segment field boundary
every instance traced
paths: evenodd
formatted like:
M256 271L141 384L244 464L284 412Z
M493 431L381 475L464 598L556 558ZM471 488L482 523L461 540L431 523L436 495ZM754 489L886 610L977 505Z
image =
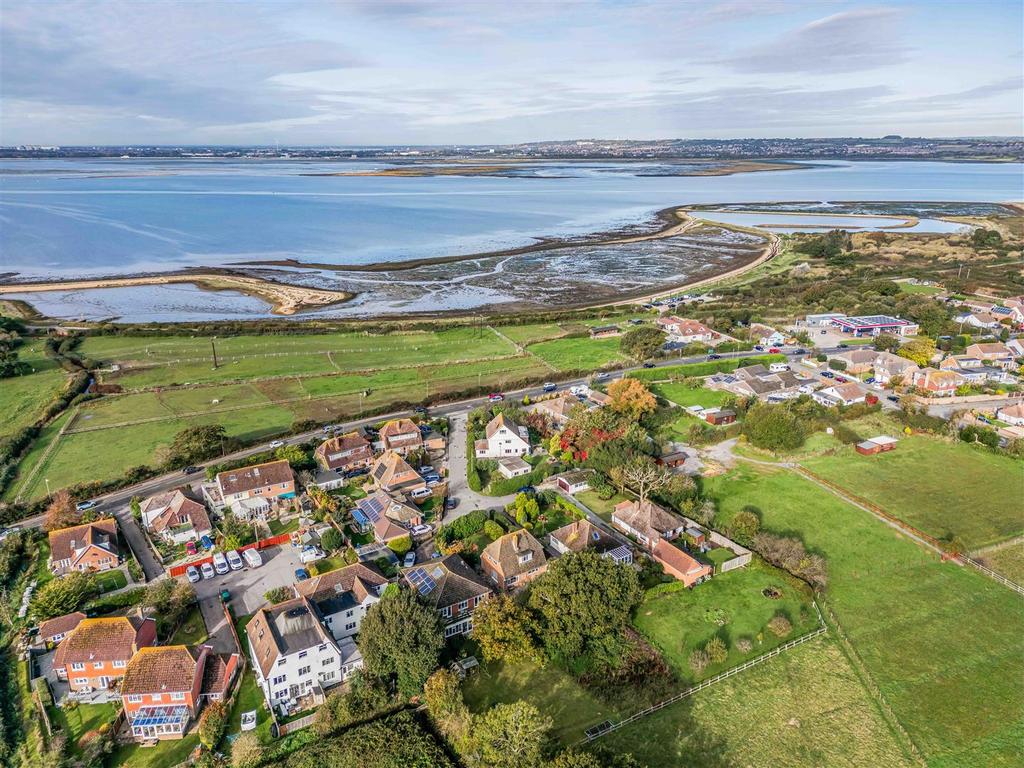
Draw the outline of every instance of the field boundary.
M23 497L27 489L34 485L35 478L41 469L47 462L62 437L69 432L69 427L76 421L79 410L77 407L71 413L66 422L54 437L20 485L18 492L15 497L15 503L21 503Z

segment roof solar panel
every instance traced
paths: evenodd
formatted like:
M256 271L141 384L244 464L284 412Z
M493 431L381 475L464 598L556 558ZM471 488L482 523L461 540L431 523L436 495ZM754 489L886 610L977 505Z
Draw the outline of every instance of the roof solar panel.
M415 586L420 595L424 595L429 594L436 586L436 582L424 569L420 568L410 572L407 577L410 583Z

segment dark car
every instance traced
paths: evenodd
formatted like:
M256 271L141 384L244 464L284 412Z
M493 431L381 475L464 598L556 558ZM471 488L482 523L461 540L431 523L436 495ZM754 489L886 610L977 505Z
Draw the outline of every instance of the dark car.
M297 582L306 580L310 578L308 571L304 568L299 568L294 571L295 578Z
M764 347L761 345L755 345L754 348L755 351L760 351L758 352L764 351Z
M459 504L459 499L454 497L448 497L445 502L445 510L452 510L456 508Z
M829 371L822 371L820 374L821 376L826 378L831 379L835 378L835 374Z
M527 486L523 486L517 489L516 493L534 494L536 489L532 486L528 485Z
M707 360L717 360L722 358L722 355L714 353L712 353L707 355Z
M202 467L192 465L185 467L182 471L183 474L188 475L194 474L201 471Z
M644 363L643 362L642 367L646 369L654 368L655 367L655 363L649 361Z
M900 398L894 395L889 395L891 396L887 396L887 400L892 401L890 402L898 403Z
M841 343L837 346L840 348L842 348L844 349L849 347L850 346L846 343Z
M208 535L201 536L200 542L204 549L209 550L213 548L214 544L212 540Z
M798 355L802 355L807 353L807 349L800 347L802 348L798 348L793 352Z
M364 467L351 470L344 472L343 476L345 479L349 479L361 476L368 474L369 469Z
M413 409L414 413L422 415L426 415L428 413L428 409L423 406L418 406Z

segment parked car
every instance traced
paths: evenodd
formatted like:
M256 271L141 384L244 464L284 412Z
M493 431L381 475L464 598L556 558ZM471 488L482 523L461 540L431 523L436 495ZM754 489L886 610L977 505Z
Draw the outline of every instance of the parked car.
M647 361L642 364L643 368L647 369L651 369L655 367L655 363L654 363L650 361Z
M440 475L434 472L426 474L422 476L424 481L428 484L433 483L435 484L440 483L441 479Z
M825 335L827 334L827 330L824 330L824 329L820 331L820 335Z
M571 394L581 398L586 397L589 393L589 388L585 385L573 385L569 390Z
M598 372L594 377L594 381L601 382L605 381L609 378L609 374L606 372Z
M194 474L201 471L203 467L192 465L185 467L182 471L183 474L188 475Z
M239 570L243 569L244 565L243 561L237 550L231 550L226 553L227 560L229 565L232 570Z
M521 487L517 489L516 493L535 494L535 487L528 485Z
M870 384L874 384L876 380L874 377L870 377L865 380L865 383Z
M556 391L557 387L556 383L550 382L545 382L542 387L543 392L552 392Z
M418 472L423 476L425 476L428 474L436 474L436 473L432 465L423 465L418 468Z
M849 379L841 375L836 375L835 380L840 383L848 383Z
M296 581L303 581L311 578L307 570L303 568L297 568L294 573Z
M213 579L215 576L215 572L213 566L210 562L204 562L201 566L201 572L204 579Z
M256 568L262 566L262 558L259 552L254 548L243 550L243 557L247 564L252 568Z
M413 412L420 415L428 415L428 408L424 406L418 406L413 408Z
M430 525L422 524L414 526L410 529L411 534L416 537L427 535L431 533L432 529Z
M794 350L794 354L802 355L807 353L807 349L801 347Z
M849 347L849 345L848 344L844 342L839 344L838 347L844 349Z
M301 551L299 557L300 563L308 563L317 561L326 557L326 553L318 547L307 545Z
M411 550L407 552L403 560L403 567L407 568L415 565L416 561L416 554L415 550Z
M230 567L224 553L218 552L213 555L213 562L214 568L217 574L222 575L226 574L230 571Z
M887 396L887 400L892 401L890 402L898 403L899 401L899 397L894 395L889 395L891 396Z
M706 359L709 361L713 360L717 360L722 358L722 355L714 353L709 353L711 354L708 354Z
M761 345L755 345L754 348L755 351L760 351L758 352L764 351L764 347Z
M76 503L76 510L81 511L85 511L93 508L97 506L98 502L94 500L87 501Z
M454 497L448 497L445 502L445 510L452 510L458 507L459 503L459 499Z
M275 440L270 442L268 448L275 449L279 448L284 447L285 443L281 440Z
M188 541L186 544L186 551L188 555L193 555L197 554L197 546L195 541Z
M504 395L500 393L492 393L488 395L488 401L493 403L494 402L500 402L504 400Z
M202 578L198 569L194 566L191 565L186 568L186 576L189 582L194 584L199 582Z
M781 352L780 348L776 347L770 347L768 351L773 354L777 354Z
M410 497L414 500L418 500L428 498L434 494L429 488L421 488L411 492Z
M213 549L214 544L212 540L208 535L201 536L200 542L202 546L205 550L209 550Z
M369 469L364 467L347 471L343 473L343 478L350 479L368 474Z
M823 371L819 373L822 377L830 379L834 379L836 375L829 371Z

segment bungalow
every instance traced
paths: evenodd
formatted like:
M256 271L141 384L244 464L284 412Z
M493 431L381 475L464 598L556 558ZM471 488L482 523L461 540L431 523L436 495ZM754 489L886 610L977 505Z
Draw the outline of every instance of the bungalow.
M1018 403L1016 404L998 409L996 415L998 419L1012 426L1024 426L1024 404Z
M519 456L512 456L497 459L497 469L500 474L507 479L528 475L533 470L532 466Z
M736 422L736 413L728 409L709 409L703 412L704 420L708 423L715 426L727 425Z
M913 361L888 352L879 352L876 356L872 371L874 377L878 383L887 384L897 377L904 381L920 368Z
M668 341L685 344L700 343L709 344L719 335L703 324L694 320L680 318L674 315L658 317L655 323L668 334Z
M567 471L555 477L556 485L567 493L572 494L580 493L590 489L590 480L593 475L593 470L588 470L579 469Z
M58 644L77 627L80 622L87 617L83 612L76 612L46 620L39 625L38 636L45 644Z
M182 544L188 541L194 541L212 532L212 526L205 507L200 503L189 498L179 489L148 497L141 505L142 524L148 530L173 544Z
M641 502L632 500L621 502L614 506L612 517L612 526L639 541L647 550L653 550L657 542L663 539L670 540L677 538L687 527L686 521L649 500Z
M872 349L852 349L831 356L831 359L842 361L846 366L844 370L851 375L859 376L867 373L872 372L880 353Z
M965 353L969 356L975 357L985 362L1000 368L1012 368L1014 363L1014 355L1010 348L1005 344L1001 343L975 343L966 348Z
M846 406L865 401L866 393L860 386L852 382L830 386L815 392L811 395L815 401L828 407L840 405Z
M494 584L506 589L515 589L540 576L548 568L542 544L527 531L519 530L507 534L492 542L484 549L481 560L481 568Z
M423 448L423 435L418 425L408 418L404 418L388 421L380 430L380 440L384 451L393 451L404 457Z
M421 600L436 609L445 626L444 633L445 638L469 634L472 629L472 612L494 592L458 554L452 554L430 564L410 569L403 574L403 581L409 588L414 589Z
M370 470L370 476L378 489L389 492L397 492L408 493L426 487L423 479L397 452L389 450L376 459Z
M181 739L207 700L222 701L239 667L241 658L237 653L219 657L208 644L192 649L182 645L141 648L129 662L121 687L121 698L125 715L133 737L138 741Z
M316 608L322 622L336 641L341 641L358 633L362 621L368 611L379 599L389 582L384 576L363 563L357 563L293 584L296 597L309 599Z
M954 318L954 322L976 328L990 330L996 330L1002 327L1000 320L987 312L981 312L965 311L957 314Z
M569 393L564 392L555 397L539 401L534 407L534 411L550 418L556 426L561 426L568 422L574 409L580 406L580 401L578 397Z
M352 516L356 526L362 532L373 530L376 541L385 544L408 536L410 528L422 522L422 511L417 507L407 503L404 496L379 490L357 501L352 511Z
M124 617L82 619L66 636L58 646L53 658L53 669L59 680L67 681L72 692L108 691L114 689L124 674L129 662L139 649L154 645L156 641L156 622L152 619L135 615Z
M659 539L653 549L652 554L653 559L661 565L667 573L683 583L687 587L692 587L710 577L713 571L711 566L698 561L685 552L664 539Z
M283 459L217 473L214 482L203 486L204 497L211 508L215 510L227 506L237 513L243 510L252 511L239 503L251 499L260 501L258 509L271 509L274 505L293 500L296 494L294 475L288 462Z
M315 459L324 470L338 470L345 472L369 466L372 462L374 456L372 447L369 441L358 432L353 431L329 439L317 446L314 452Z
M788 399L797 396L799 388L808 381L789 370L773 372L760 363L739 368L730 373L711 375L707 380L709 388L728 391L742 397L755 397L761 399Z
M967 382L962 376L954 371L947 370L943 371L928 367L916 371L911 375L909 384L923 391L933 397L941 397L953 395L958 387Z
M629 564L633 562L632 550L629 546L622 544L609 534L585 518L570 523L552 532L549 536L549 545L552 550L560 554L567 554L592 549L604 557L620 564Z
M117 536L117 524L115 518L106 518L93 522L49 532L48 536L50 548L49 567L54 574L59 576L74 571L104 571L116 568L120 560Z
M517 425L503 413L499 413L486 425L485 432L486 438L476 441L474 445L476 457L484 459L526 455L530 450L529 433L527 428Z
M1014 338L1005 343L1013 358L1019 358L1024 357L1024 338Z
M952 371L957 373L970 383L983 383L987 381L1002 383L1011 383L1015 381L1014 377L1003 368L987 364L983 359L966 355L954 355L946 358L939 363L939 369Z
M768 346L779 346L785 343L786 336L772 327L756 323L752 323L749 328L750 339L759 345Z

